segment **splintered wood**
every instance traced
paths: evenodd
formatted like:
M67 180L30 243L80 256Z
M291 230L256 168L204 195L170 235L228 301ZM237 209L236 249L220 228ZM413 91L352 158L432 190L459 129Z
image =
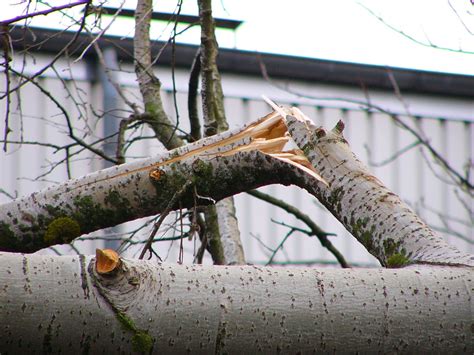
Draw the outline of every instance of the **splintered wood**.
M285 118L290 115L304 121L308 118L297 108L283 108L272 103L271 105L275 111L269 114L237 133L224 139L200 147L183 154L157 164L155 167L165 165L186 159L186 158L199 156L209 158L220 156L231 156L239 152L257 150L276 159L292 165L310 175L327 186L327 183L318 173L300 149L291 149L285 150L286 145L291 139L287 129ZM149 173L152 174L154 170Z

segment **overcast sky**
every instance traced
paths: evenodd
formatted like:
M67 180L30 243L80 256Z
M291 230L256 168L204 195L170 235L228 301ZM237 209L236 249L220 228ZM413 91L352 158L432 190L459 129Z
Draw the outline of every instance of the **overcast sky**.
M455 51L474 51L474 7L469 0L397 0L342 0L336 1L318 0L214 0L214 13L216 17L229 18L244 21L234 34L228 30L218 31L219 45L226 47L236 47L241 49L363 63L474 75L474 54L459 53ZM109 29L111 33L127 36L133 35L133 20L121 22ZM160 22L153 24L152 37L166 39L172 26ZM176 0L155 0L155 11L172 12L176 10ZM179 37L179 41L193 43L199 42L199 28L194 28L187 31ZM197 14L197 5L195 0L185 0L181 12L185 14ZM59 25L60 21L54 21L48 16L36 20L35 24L43 26ZM1 19L19 13L22 9L17 5L9 5L9 10L1 13ZM449 50L434 49L414 42L417 41L451 49ZM51 0L50 4L55 5L64 4L70 0ZM134 8L136 1L127 1L125 7ZM117 0L109 0L108 5L121 3ZM19 0L6 0L13 4L19 4ZM108 23L106 18L102 20L103 27ZM396 31L403 31L406 36Z

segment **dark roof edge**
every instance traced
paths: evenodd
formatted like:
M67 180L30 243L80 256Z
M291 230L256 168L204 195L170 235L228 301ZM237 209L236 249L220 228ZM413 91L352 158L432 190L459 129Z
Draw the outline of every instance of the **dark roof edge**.
M218 63L221 72L258 76L262 76L261 64L263 63L269 76L273 78L298 80L359 87L365 89L381 89L393 91L393 86L389 78L388 71L392 73L402 93L407 92L474 98L474 76L432 72L409 69L393 68L371 65L273 54L252 52L233 49L221 48L219 52ZM17 50L28 49L32 51L40 51L56 53L62 49L74 38L74 32L64 32L48 29L14 27L10 31L13 47ZM119 61L133 61L133 40L129 38L122 38L114 36L102 36L97 43L102 47L112 46L117 49ZM175 50L175 66L189 68L191 64L198 47L197 45L177 44ZM172 59L171 45L164 48L165 42L153 42L152 49L154 56L161 52L158 65L171 65ZM93 38L88 35L80 34L68 52L77 55L83 51ZM94 51L90 48L88 58L94 57Z
M160 12L153 12L151 16L152 20L157 20L174 22L175 19L177 22L191 24L199 24L200 19L199 16L180 14ZM102 12L103 10L103 14L111 15L119 12L121 17L125 17L134 18L135 12L133 9L127 9L123 8L121 9L114 7L104 6L100 6ZM214 21L216 28L224 28L234 30L238 28L243 22L243 21L234 20L230 19L218 18L214 17Z

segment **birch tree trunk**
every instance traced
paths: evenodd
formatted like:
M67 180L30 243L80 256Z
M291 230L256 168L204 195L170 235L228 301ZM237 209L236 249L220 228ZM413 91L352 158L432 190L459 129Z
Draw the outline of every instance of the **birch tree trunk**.
M472 302L473 276L472 267L413 266L402 269L307 269L267 268L251 266L226 267L188 266L133 260L122 260L121 266L111 274L99 275L90 257L69 256L55 257L39 255L28 256L2 253L0 258L0 311L2 334L0 345L1 353L103 353L217 353L312 353L316 352L393 353L471 353L474 347Z
M155 75L153 71L153 64L151 56L150 25L153 9L153 4L151 0L138 0L135 12L135 24L134 47L135 70L145 106L145 114L140 116L141 120L147 122L154 131L156 136L167 149L173 149L184 145L184 141L177 134L178 123L174 124L167 116L163 107L160 90L161 82ZM202 19L203 37L202 41L203 79L203 106L205 127L212 121L213 131L206 130L205 137L225 131L228 127L224 112L223 95L219 73L217 69L216 58L218 50L214 32L214 21L212 16L211 1L205 3ZM228 201L224 200L217 202L216 206L209 206L206 210L206 234L210 244L209 249L216 264L245 264L245 259L236 217L233 198L229 197ZM198 116L193 118L194 121L199 120ZM192 126L196 127L196 121ZM192 131L194 135L199 134ZM200 7L204 6L200 3Z
M200 203L208 203L254 187L276 182L301 186L317 197L384 265L398 269L317 270L313 269L274 269L249 266L207 267L158 264L141 260L114 260L105 272L91 257L77 256L59 257L0 253L0 314L3 333L0 350L11 352L132 352L161 353L172 352L222 353L275 352L410 352L471 353L474 347L473 324L474 257L450 246L417 217L415 213L373 176L353 154L344 138L342 121L331 131L317 127L297 109L274 106L275 112L241 129L213 136L152 159L108 169L0 207L0 244L3 250L20 250L24 244L34 251L38 244L70 238L71 220L82 228L94 213L75 202L86 197L98 211L109 211L113 222L130 219L141 213L159 212L180 189L191 181L193 188L181 197L181 206L192 207L197 196ZM282 151L290 136L302 150ZM119 214L121 203L129 207ZM101 228L99 221L92 228Z

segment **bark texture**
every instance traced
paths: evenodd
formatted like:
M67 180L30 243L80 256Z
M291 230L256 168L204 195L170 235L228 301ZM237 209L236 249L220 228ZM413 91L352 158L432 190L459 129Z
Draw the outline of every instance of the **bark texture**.
M33 252L50 245L69 242L80 235L142 217L162 212L172 197L190 178L195 188L189 190L180 203L183 208L194 207L194 190L198 195L197 200L200 205L206 205L251 188L273 183L289 184L300 179L300 173L291 165L274 158L256 149L244 150L254 138L248 132L259 132L273 126L279 127L282 123L278 115L272 114L258 122L237 130L224 132L152 158L112 167L44 190L0 206L0 250L7 251Z
M399 267L411 262L422 263L464 264L474 266L474 256L463 252L448 243L417 216L414 211L395 194L382 184L353 153L343 135L344 125L341 121L330 131L316 125L297 109L292 109L286 117L287 126L292 137L311 163L327 184L316 186L309 189L325 206L384 266Z
M232 133L228 131L169 152L155 158L111 168L90 175L9 203L0 207L0 251L33 251L52 244L70 241L78 235L162 211L176 192L191 178L200 204L208 204L243 191L271 183L295 184L315 195L384 266L400 267L413 263L421 263L474 266L474 256L463 252L448 244L425 224L400 198L386 188L354 155L342 135L343 125L341 121L331 132L316 126L296 108L283 109L276 107L279 114L275 113ZM287 121L290 135L303 151L281 152L289 137L282 116ZM194 196L190 191L181 201L182 207L194 207Z
M217 65L218 46L215 34L215 27L214 20L212 16L212 0L198 0L199 9L199 13L201 20L201 44L200 51L202 78L202 95L204 122L204 130L205 136L210 136L228 129L227 121L225 116L224 103L224 97L222 87L220 74Z
M156 263L140 260L123 260L120 268L110 275L97 275L90 257L68 256L57 257L0 253L0 311L2 334L0 345L3 353L79 353L83 352L144 353L278 353L349 352L360 353L470 353L474 347L472 292L474 285L472 267L413 266L402 269L289 269L248 266L223 267L189 266Z
M202 100L204 127L204 136L210 136L228 130L228 125L225 114L224 99L220 74L217 65L218 46L215 33L215 25L212 13L212 0L199 0L198 4L201 23L201 38L200 55L202 76ZM235 210L235 204L232 196L227 199L217 202L215 206L208 206L205 211L206 223L206 231L216 253L213 257L216 264L245 264L245 258Z
M152 0L138 0L135 12L134 59L135 57L135 70L140 90L142 95L145 108L145 115L143 115L142 120L149 124L157 137L167 149L173 149L183 145L183 141L176 135L176 125L170 121L163 107L160 90L161 88L161 81L153 74L153 66L150 48L151 44L150 39L150 25L153 8Z

